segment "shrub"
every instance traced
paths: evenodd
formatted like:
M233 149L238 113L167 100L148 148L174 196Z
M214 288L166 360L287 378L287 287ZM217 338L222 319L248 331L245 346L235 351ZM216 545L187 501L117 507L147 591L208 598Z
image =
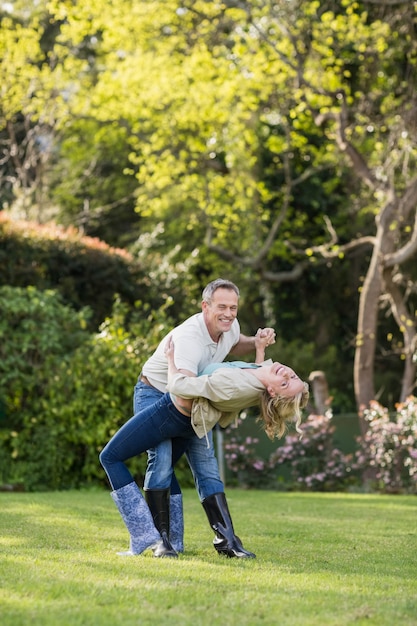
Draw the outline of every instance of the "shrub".
M150 292L149 282L140 267L125 250L112 248L100 240L84 236L74 228L64 229L53 224L41 225L29 222L11 220L5 212L0 212L0 284L21 287L34 286L40 290L58 290L66 304L77 310L90 307L89 327L91 331L96 331L100 323L111 314L114 299L116 294L131 305L145 292Z
M336 491L345 489L352 481L351 455L345 455L338 449L334 447L333 438L335 429L331 422L331 418L319 415L310 415L301 426L302 436L291 434L286 436L283 445L270 455L269 464L270 468L282 467L289 470L292 481L290 486L294 489L317 491Z
M245 488L258 487L256 488L269 487L272 479L270 469L267 462L256 454L255 447L259 440L254 437L241 437L237 429L242 421L239 417L237 424L230 425L225 431L224 457L228 468L237 484L241 487Z
M355 470L366 473L370 467L374 475L370 482L376 490L391 493L396 492L417 493L417 399L413 396L407 399L404 403L397 405L395 415L390 416L388 410L376 402L372 403L369 409L365 411L365 418L368 424L368 429L364 436L357 438L359 448L355 455Z
M39 291L33 287L23 288L15 288L4 286L0 288L0 397L2 407L0 441L1 472L3 481L15 478L21 479L20 475L14 476L16 453L16 445L20 437L33 422L39 408L39 404L47 392L48 387L57 370L90 335L86 330L89 314L87 309L77 312L63 303L61 296L52 290Z
M63 303L62 298L57 292L51 290L39 291L33 287L19 288L4 286L0 288L0 396L3 402L4 412L4 420L11 426L18 428L21 420L20 415L30 409L36 400L43 395L58 362L64 359L88 338L87 326L90 312L86 309L77 312Z
M113 434L132 414L132 391L142 363L154 349L171 324L164 307L150 314L150 308L138 303L130 328L126 328L126 319L131 313L127 306L117 301L114 307L113 316L102 324L98 333L91 335L65 358L55 360L51 367L48 382L41 396L23 414L20 428L3 435L3 448L7 448L12 463L9 469L14 480L23 483L26 490L42 490L74 488L95 484L108 485L105 473L98 460L98 454ZM146 454L129 461L129 467L136 479L141 482L146 466ZM191 473L183 460L176 467L176 472L182 484L192 485Z

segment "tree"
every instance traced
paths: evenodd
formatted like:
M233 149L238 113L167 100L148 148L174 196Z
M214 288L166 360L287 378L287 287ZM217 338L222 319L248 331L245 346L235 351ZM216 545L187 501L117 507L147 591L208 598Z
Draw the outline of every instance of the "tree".
M252 316L274 323L277 316L290 337L301 320L306 339L317 339L316 359L335 342L339 349L346 333L351 333L355 352L355 397L359 409L377 395L387 362L397 353L405 364L401 396L408 392L415 377L415 320L412 314L415 301L415 162L415 65L416 61L415 8L411 3L315 1L278 3L266 0L209 3L198 0L111 3L106 0L49 2L49 23L56 25L48 50L50 91L38 91L39 106L52 94L62 115L55 131L63 135L55 172L75 170L80 184L55 185L56 195L72 215L83 216L86 229L100 222L111 184L96 203L106 169L94 161L94 146L99 145L98 160L107 156L112 142L128 152L128 166L123 158L113 160L111 170L118 200L134 195L142 234L154 234L151 252L155 258L169 250L173 263L184 263L196 284L225 271L243 285ZM119 176L115 161L123 160L123 174ZM89 178L88 171L97 174L99 183ZM85 140L91 147L78 150Z
M395 319L403 340L394 339L393 348L400 351L405 364L400 400L411 392L415 382L416 324L413 308L415 301L412 275L406 273L405 263L415 256L417 240L416 200L417 196L415 133L416 36L414 31L415 7L407 4L407 10L365 11L365 4L344 2L340 8L331 3L292 3L290 11L275 3L252 3L238 2L229 10L227 5L202 13L202 4L181 3L183 11L198 19L202 34L207 20L218 32L228 10L231 17L227 39L235 62L231 69L242 79L242 65L251 77L250 88L257 92L253 116L246 115L250 109L247 90L240 100L236 81L230 90L238 101L243 101L246 118L233 120L241 137L249 136L252 144L246 178L237 167L237 180L245 180L246 203L241 207L242 190L232 213L225 212L224 205L228 203L228 194L207 194L215 207L206 226L206 240L209 248L232 263L252 268L263 281L274 283L295 279L308 268L307 256L320 255L327 260L347 254L360 246L369 246L370 260L360 293L354 367L355 392L358 408L366 407L376 394L374 376L378 324L381 306ZM304 259L294 262L289 272L271 272L271 255L277 254L277 236L291 212L296 187L320 171L320 160L334 168L341 156L343 171L350 170L353 192L347 195L353 206L352 216L366 229L364 235L343 229L342 235L348 242L342 244L328 213L322 214L331 237L319 245L304 246ZM254 216L267 211L266 192L262 198L258 171L259 122L269 107L280 121L281 134L274 144L281 163L283 186L280 210L259 221ZM305 142L313 122L322 133L319 149L309 158L309 166L298 171L291 152ZM239 212L251 214L250 227L239 228L239 252L231 239L233 231L230 227ZM277 97L277 68L287 91L286 97ZM161 211L165 188L161 184L154 212ZM238 154L229 134L224 150ZM226 214L222 224L216 223L216 213L221 207ZM256 81L261 66L265 85L262 91ZM142 166L144 190L150 178L146 168ZM174 177L186 194L184 176ZM234 180L227 169L224 188ZM164 159L166 164L171 163L174 149ZM198 52L205 46L198 38ZM232 186L235 201L238 189ZM203 181L210 180L204 170ZM271 49L276 61L271 63ZM195 206L201 206L196 197Z
M38 30L40 26L38 13L34 12L30 26L26 25L15 15L0 14L0 55L1 59L0 70L0 144L1 148L0 169L0 181L2 189L2 204L7 206L13 202L18 205L21 213L27 217L29 209L34 202L40 203L44 184L44 167L50 148L50 137L53 109L44 110L42 114L35 114L36 102L42 82L42 64L43 54Z

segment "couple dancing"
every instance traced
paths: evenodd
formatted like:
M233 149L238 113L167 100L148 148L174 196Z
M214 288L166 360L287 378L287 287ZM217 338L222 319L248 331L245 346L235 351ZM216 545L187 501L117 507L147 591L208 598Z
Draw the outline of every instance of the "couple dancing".
M265 348L276 340L273 328L260 329L253 338L241 334L237 318L239 291L235 284L219 278L207 285L202 294L202 311L175 328L163 339L155 352L144 365L135 388L134 401L134 416L120 428L100 453L100 460L112 487L112 497L130 534L130 550L124 554L140 554L151 546L156 557L177 557L183 550L183 523L182 494L173 470L176 461L185 453L191 468L199 496L211 527L215 533L213 544L217 551L230 557L253 558L254 554L246 550L235 534L214 451L212 429L217 422L224 427L231 423L241 410L256 405L260 407L260 421L269 438L282 437L288 421L295 421L298 430L302 410L308 400L308 386L287 366L265 360ZM124 462L146 450L148 454L148 465L144 483L145 499ZM223 362L227 355L241 356L255 350L255 363L241 361Z

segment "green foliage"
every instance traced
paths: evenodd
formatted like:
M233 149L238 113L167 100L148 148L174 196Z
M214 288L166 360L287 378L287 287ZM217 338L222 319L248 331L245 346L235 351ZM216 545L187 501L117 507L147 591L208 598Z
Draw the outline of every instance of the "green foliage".
M369 409L365 411L367 430L365 434L358 438L358 449L355 455L355 469L365 477L374 489L383 493L406 493L417 494L417 408L416 397L410 395L405 402L397 405L395 413L390 415L389 411L377 402L373 402Z
M18 288L3 286L0 290L0 397L2 408L0 427L1 468L5 479L13 472L11 463L16 457L19 436L30 431L35 423L40 400L45 395L58 367L67 361L71 352L83 344L89 336L86 330L89 315L87 309L77 312L63 304L61 296L53 291L38 291L34 287ZM55 451L44 448L41 441L39 447L32 452L45 456Z
M126 138L127 130L123 125L105 125L94 119L75 119L69 130L61 130L59 145L56 149L50 175L50 186L51 200L58 205L56 220L65 225L79 225L92 237L97 237L111 245L127 247L136 240L140 219L134 209L136 182L134 176L127 173L131 165L128 158L130 149ZM81 135L85 141L78 141Z
M55 359L51 349L47 359L42 390L37 384L37 395L26 398L26 405L19 410L19 422L11 429L2 431L3 479L22 482L27 490L64 489L91 484L106 484L106 478L98 460L98 454L113 434L132 414L132 398L133 388L142 364L172 325L164 307L151 313L148 307L138 302L135 315L131 315L127 307L119 301L114 306L114 315L103 322L97 335L83 335L83 342L78 342L75 333L64 334L62 315L56 315L56 337L64 354ZM140 483L146 467L146 454L129 462L129 468ZM190 484L190 472L182 459L176 470L182 484ZM35 332L41 335L49 330L38 325L27 338L30 343ZM31 372L27 372L29 382L39 381ZM10 347L16 353L16 344ZM20 374L20 364L15 364ZM79 314L72 313L75 320ZM67 344L72 341L71 350Z
M113 331L104 327L99 337L90 339L76 350L65 364L58 364L45 395L37 406L36 416L29 420L18 436L13 439L14 457L18 462L23 481L28 489L62 489L80 486L103 476L98 460L98 453L113 433L131 414L130 405L135 366L128 335L120 329Z
M77 313L68 306L64 305L59 294L51 290L39 291L33 287L21 288L2 286L0 290L0 396L3 400L7 423L16 428L21 424L21 416L27 411L32 412L35 400L44 394L57 363L66 359L70 353L84 342L88 337L87 328L89 312L84 309Z
M240 488L272 489L275 478L268 465L265 461L256 454L255 446L260 440L256 437L252 437L248 436L244 437L240 435L238 427L241 423L241 418L237 423L230 426L226 429L225 434L224 455L227 467L232 476L233 483Z
M317 415L310 415L301 425L302 435L296 434L288 434L283 443L271 456L269 462L269 469L275 468L279 471L281 467L290 473L289 487L296 490L319 491L342 491L357 481L352 472L352 455L346 455L334 446L334 436L335 428L327 416Z
M220 274L236 281L242 290L241 325L247 333L266 323L273 325L290 342L303 335L312 358L305 366L315 370L322 355L334 354L337 365L326 369L342 409L351 409L354 401L350 382L358 312L358 295L369 259L369 247L357 249L353 257L320 261L320 250L338 233L334 248L359 236L375 236L375 217L390 197L399 198L416 170L415 96L416 76L415 4L322 1L213 3L191 0L118 1L100 0L41 0L32 5L16 0L8 16L3 16L0 37L2 91L0 137L5 151L0 170L3 200L19 215L30 210L44 220L55 214L64 225L73 222L111 243L132 243L152 281L139 280L147 297L107 267L88 273L94 260L71 259L72 272L63 271L61 255L46 253L63 274L57 277L69 303L100 308L94 328L109 314L115 291L129 302L139 299L158 306L173 294L177 320L193 311L204 283ZM375 361L382 394L388 391L386 368L393 374L388 394L395 396L395 380L401 376L401 331L390 327L386 311L380 315L380 358ZM406 241L411 222L400 217L392 236L400 243ZM37 251L45 281L40 287L50 287L43 249ZM28 254L23 270L29 274L38 261ZM403 282L411 286L415 280L415 262ZM304 277L295 279L291 271L301 266ZM6 256L17 257L21 249L16 245ZM147 237L151 242L144 254L141 247Z
M88 306L91 310L89 328L93 330L111 313L114 298L116 294L133 306L134 302L147 287L143 272L126 251L112 248L103 242L83 236L77 231L73 229L64 230L54 225L40 226L33 223L12 221L5 213L0 213L0 284L22 287L33 285L39 289L57 289L66 303L77 309Z

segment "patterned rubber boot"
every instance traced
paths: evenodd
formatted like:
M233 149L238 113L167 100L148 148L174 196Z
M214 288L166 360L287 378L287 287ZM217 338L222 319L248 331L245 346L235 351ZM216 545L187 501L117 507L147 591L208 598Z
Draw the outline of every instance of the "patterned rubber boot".
M152 515L146 502L135 482L133 482L115 491L111 492L111 496L115 503L128 530L130 537L130 550L118 553L122 556L140 555L146 549L151 547L161 540L161 537L155 526Z
M170 497L170 525L169 538L172 545L176 552L180 553L184 553L184 527L183 504L183 498L181 493L177 494L172 494Z

